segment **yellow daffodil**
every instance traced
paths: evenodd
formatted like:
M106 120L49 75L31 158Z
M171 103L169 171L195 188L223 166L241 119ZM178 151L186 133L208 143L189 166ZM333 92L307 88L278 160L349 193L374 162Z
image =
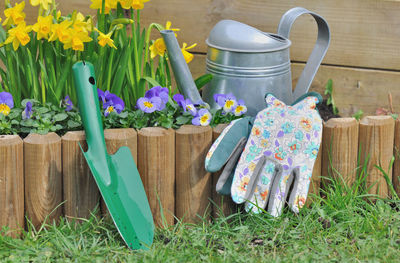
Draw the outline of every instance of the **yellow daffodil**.
M64 49L68 49L71 48L74 50L79 51L83 51L84 49L84 43L92 41L92 38L89 37L87 32L81 31L77 31L73 29L68 29L69 37L69 38L66 42L62 42L64 43Z
M33 25L32 29L37 33L37 39L39 40L43 38L47 39L51 31L53 16L50 15L45 17L39 16L38 19L37 23Z
M107 14L109 13L111 9L115 9L117 6L117 4L118 0L105 0L105 8L104 13ZM101 13L102 12L101 7L102 9L102 0L91 0L92 2L92 4L90 6L91 9L99 9Z
M12 43L13 47L15 51L19 48L19 45L25 46L30 40L28 33L32 30L32 26L26 26L26 22L20 22L17 27L13 28L8 31L9 37L5 40L4 44L7 44Z
M150 55L152 59L156 57L157 55L164 56L164 54L166 50L166 46L164 40L162 38L158 38L158 39L154 41L154 42L149 48L151 53L150 54Z
M56 19L58 20L61 16L61 12L59 9L56 14Z
M119 0L119 1L121 5L124 9L128 9L132 8L137 10L145 8L144 7L144 3L149 1L151 0Z
M53 24L51 30L51 34L49 40L50 41L54 41L58 39L60 42L65 43L70 38L68 28L72 25L72 21L66 20L58 24Z
M132 6L132 4L133 0L119 0L120 5L121 3L122 8L126 9L130 9Z
M2 25L9 25L13 24L17 25L23 22L26 16L23 10L25 6L25 2L24 1L20 3L15 5L14 7L3 10L6 17Z
M49 8L49 4L53 3L52 2L52 0L30 0L30 2L32 6L36 6L40 4L43 8L43 9L48 10Z
M144 3L150 1L148 0L133 0L132 3L132 8L137 10L145 8L144 7Z
M172 21L167 21L166 24L165 29L167 30L171 30L175 32L178 31L180 31L180 29L176 28L171 28L172 23L170 22Z
M85 17L82 13L78 12L75 19L73 26L75 30L80 31L84 31L90 33L92 30L92 21L91 17L85 21Z
M188 52L187 50L194 48L196 45L197 47L197 43L194 44L188 47L187 48L187 43L183 43L183 46L181 50L182 50L183 55L186 62L186 63L190 63L193 59L194 55Z
M100 31L96 28L94 28L99 34L98 38L97 38L99 46L105 47L105 45L107 45L113 48L117 49L115 45L114 46L114 42L111 38L111 34L112 36L113 31L112 31L107 34L105 34Z

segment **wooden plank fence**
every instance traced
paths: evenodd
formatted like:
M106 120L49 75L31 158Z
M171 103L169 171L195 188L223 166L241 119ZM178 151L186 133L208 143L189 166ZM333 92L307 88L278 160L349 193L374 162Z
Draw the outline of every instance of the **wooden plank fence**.
M282 15L289 9L296 6L302 6L319 14L327 20L331 30L331 45L312 86L311 90L323 92L324 86L329 78L333 80L335 100L342 116L349 116L361 109L367 114L373 115L378 107L387 107L387 93L391 93L394 101L400 100L400 50L397 45L400 41L400 0L338 0L334 1L314 0L285 1L275 0L208 0L204 1L188 0L152 0L146 3L142 11L141 24L146 26L153 22L164 24L170 19L174 28L180 28L178 35L179 43L199 43L194 50L197 54L194 60L189 65L195 78L205 73L205 55L207 51L205 41L212 27L221 19L233 19L256 27L266 32L276 32L279 21ZM306 15L299 18L294 25L290 37L293 43L291 50L291 59L295 62L292 67L294 83L299 77L316 39L316 25L312 18ZM60 10L65 14L77 10L85 14L95 15L95 10L90 9L91 0L58 0ZM37 15L37 7L31 7L27 1L25 10L28 23L34 23ZM0 1L0 14L3 14L4 1ZM400 104L396 104L393 109L400 112ZM160 37L158 33L153 33L153 39Z
M0 170L0 226L8 226L11 230L7 233L16 237L19 229L24 228L24 212L36 228L46 220L50 222L64 215L69 218L87 218L92 210L101 204L99 193L97 187L77 146L77 142L84 142L84 132L69 132L61 138L53 133L42 135L33 134L22 140L17 136L0 136L0 160L7 160ZM112 154L121 146L128 146L137 160L139 170L146 189L156 225L160 227L174 224L174 215L187 222L198 222L199 216L211 216L227 215L237 211L237 206L227 197L221 197L214 191L218 174L211 175L204 170L204 158L211 144L223 130L224 124L212 129L208 127L197 127L188 125L175 131L161 128L145 128L138 131L131 129L105 130L108 149ZM398 151L400 134L399 121L395 122L390 116L367 116L359 122L351 118L331 119L324 124L323 139L314 169L309 193L318 195L322 175L328 177L342 175L346 183L351 184L356 179L357 155L360 159L360 163L367 161L367 187L371 187L369 192L384 198L391 196L387 183L375 165L380 165L388 174L398 194L400 193L400 163ZM394 168L388 171L390 160L395 156ZM107 212L104 203L101 207L103 214ZM312 202L312 194L308 204Z

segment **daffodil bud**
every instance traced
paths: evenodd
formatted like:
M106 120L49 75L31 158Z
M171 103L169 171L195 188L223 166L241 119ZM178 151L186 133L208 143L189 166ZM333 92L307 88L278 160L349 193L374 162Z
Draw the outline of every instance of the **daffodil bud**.
M121 25L132 24L134 21L132 19L124 18L116 18L118 19L114 19L111 24L110 28L112 28L116 25L121 24Z

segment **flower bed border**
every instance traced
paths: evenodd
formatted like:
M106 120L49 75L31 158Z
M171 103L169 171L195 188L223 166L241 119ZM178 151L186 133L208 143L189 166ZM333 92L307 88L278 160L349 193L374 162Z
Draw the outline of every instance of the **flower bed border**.
M236 211L237 207L227 198L222 198L216 194L214 186L219 175L214 173L209 181L210 174L199 168L204 166L204 159L208 148L225 126L221 124L214 128L193 126L183 126L176 131L170 130L166 133L160 132L163 128L145 128L146 133L131 128L106 130L106 134L111 135L112 139L106 135L107 145L116 149L123 145L127 145L134 155L153 209L155 221L157 226L174 223L173 215L191 222L197 222L197 215L205 216L211 211L215 217L222 213L226 215ZM363 162L368 154L371 158L366 171L370 176L367 185L377 180L380 187L378 193L376 187L371 188L369 193L376 193L383 198L390 195L390 188L383 177L377 173L377 169L374 165L380 162L383 168L387 169L394 152L396 156L393 168L388 173L390 181L393 177L394 189L399 192L400 188L398 177L400 173L400 162L397 157L397 150L400 145L400 120L395 121L389 116L366 117L359 122L352 118L342 118L332 119L324 123L323 140L314 169L310 193L318 194L321 176L330 176L335 168L350 183L354 181L355 171L355 152ZM100 204L99 196L91 200L75 198L73 202L76 209L67 209L66 190L68 186L65 173L67 169L66 154L79 169L71 170L76 173L88 171L82 155L77 144L84 138L77 136L75 142L71 142L70 134L80 132L71 132L60 138L60 147L63 153L63 170L54 169L53 173L63 173L64 184L62 189L50 191L64 191L63 200L64 209L61 213L67 217L80 217L87 218L90 211ZM0 193L0 208L2 212L0 218L0 224L10 227L10 234L17 237L18 233L11 229L24 228L24 211L21 205L22 187L21 183L15 182L11 185L7 184L5 192ZM24 162L20 160L22 155L18 151L12 150L15 144L3 142L16 136L0 136L0 157L6 168L0 169L0 189L4 189L1 183L14 178L25 161L24 177L25 185L25 208L32 198L29 192L26 178L32 174L27 167L27 151L23 152ZM83 196L97 187L93 180L86 178L82 187L68 187L68 196ZM163 168L158 175L153 173L155 164L152 160L162 161ZM153 187L159 190L163 195L148 194ZM153 207L156 203L163 205L163 215L157 212L161 206ZM43 222L49 216L43 213L37 223ZM196 185L196 180L205 180L200 189ZM190 179L189 183L181 181L186 173ZM193 173L192 167L197 167L201 170L200 174ZM48 207L47 211L51 211L60 204L49 202L55 207ZM166 158L161 154L170 153L174 158ZM124 130L129 130L129 136L121 136ZM169 187L163 189L163 183L168 181ZM366 146L364 150L358 151L361 144ZM48 147L41 146L44 152L49 151ZM186 167L192 171L188 173L181 167ZM19 145L26 144L27 137L23 143L20 139ZM169 167L169 171L161 174L164 169ZM150 144L143 143L150 138ZM193 206L195 200L200 203ZM7 209L11 206L19 209ZM178 172L178 176L179 180L174 179ZM47 166L46 161L40 165ZM38 138L45 135L34 135ZM388 150L382 155L384 148ZM184 160L184 166L179 163ZM71 143L76 145L71 148ZM312 201L312 196L307 203ZM113 133L119 133L118 137ZM79 185L76 181L73 185ZM174 150L170 149L173 144ZM67 146L70 152L66 151Z

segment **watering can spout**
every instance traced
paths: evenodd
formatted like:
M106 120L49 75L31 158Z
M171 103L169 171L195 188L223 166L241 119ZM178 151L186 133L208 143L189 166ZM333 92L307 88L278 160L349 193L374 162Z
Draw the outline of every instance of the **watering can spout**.
M203 101L193 80L191 73L180 48L174 32L171 30L164 30L160 32L163 38L168 51L169 56L168 57L176 80L179 91L186 97L184 98L189 98L193 103L198 104L203 104Z

